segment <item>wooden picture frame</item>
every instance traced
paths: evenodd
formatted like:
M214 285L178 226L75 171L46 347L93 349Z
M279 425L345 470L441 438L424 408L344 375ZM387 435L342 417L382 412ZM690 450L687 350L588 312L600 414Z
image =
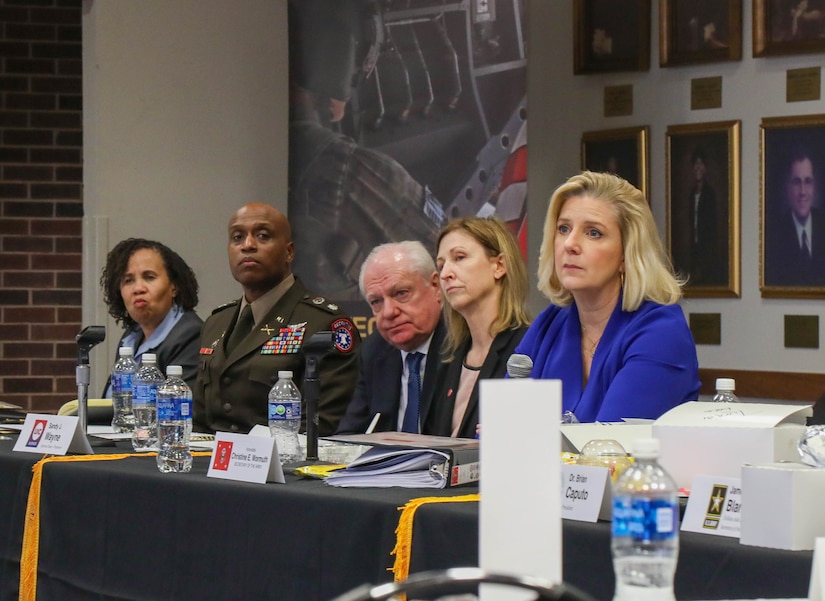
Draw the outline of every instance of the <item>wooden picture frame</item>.
M740 166L741 121L716 122L668 126L666 131L667 199L667 239L675 271L688 279L683 291L686 297L739 297L741 284L740 267Z
M624 128L584 132L581 139L581 168L585 170L614 173L625 179L639 189L647 197L649 186L649 126L637 126Z
M808 0L804 3L800 0L753 0L753 57L820 53L825 52L825 0Z
M762 297L775 298L825 298L825 170L822 165L825 155L825 114L790 117L763 118L760 127L760 287Z
M574 74L637 71L648 71L650 67L651 0L574 0Z
M742 54L742 0L659 0L659 32L660 66L665 67L669 66L741 60Z

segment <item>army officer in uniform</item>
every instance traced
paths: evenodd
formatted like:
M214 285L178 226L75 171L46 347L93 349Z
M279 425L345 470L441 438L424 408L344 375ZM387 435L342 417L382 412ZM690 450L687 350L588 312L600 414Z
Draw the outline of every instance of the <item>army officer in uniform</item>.
M291 272L294 250L289 222L282 212L266 204L250 203L240 208L228 222L228 254L232 276L242 285L243 297L216 309L202 327L198 378L193 393L194 408L193 423L196 431L211 432L218 431L247 432L256 424L267 425L267 398L280 370L292 370L295 383L302 387L305 368L304 357L300 352L302 344L318 331L332 330L335 349L321 361L319 369L320 395L318 409L319 435L328 435L334 432L352 396L357 376L356 358L360 337L350 318L341 314L337 306L308 291ZM304 409L302 430L306 427Z

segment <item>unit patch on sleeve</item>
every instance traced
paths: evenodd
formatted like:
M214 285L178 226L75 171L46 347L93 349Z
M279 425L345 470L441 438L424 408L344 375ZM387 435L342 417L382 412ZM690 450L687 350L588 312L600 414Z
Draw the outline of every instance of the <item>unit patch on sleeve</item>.
M306 322L298 324L293 324L279 329L278 334L266 342L261 348L261 355L280 354L291 354L298 353L301 348L306 329Z
M353 339L354 325L349 319L344 318L336 320L332 325L333 337L333 342L334 346L339 352L346 353L350 352L353 348Z

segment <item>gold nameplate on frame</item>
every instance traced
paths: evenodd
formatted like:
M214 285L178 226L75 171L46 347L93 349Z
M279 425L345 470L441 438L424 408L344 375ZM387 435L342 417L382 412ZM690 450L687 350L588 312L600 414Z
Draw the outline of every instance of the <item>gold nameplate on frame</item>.
M784 315L784 344L785 348L800 348L819 349L819 315Z
M821 67L810 67L810 68L788 69L786 76L786 102L809 101L821 100Z
M689 313L689 326L696 344L715 345L721 345L721 313Z
M722 76L697 78L691 80L691 110L698 110L720 108L722 107Z
M604 117L628 116L633 114L633 86L629 85L609 86L604 87Z

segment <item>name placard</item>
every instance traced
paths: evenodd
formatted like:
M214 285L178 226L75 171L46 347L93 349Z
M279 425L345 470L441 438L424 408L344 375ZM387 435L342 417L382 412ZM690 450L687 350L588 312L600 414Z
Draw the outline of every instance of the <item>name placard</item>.
M80 454L94 454L87 438L80 425L78 416L61 416L45 414L30 414L26 418L13 450L17 451L44 454L64 455L68 452Z
M682 523L681 530L721 536L735 537L739 539L740 531L741 491L741 478L736 478L699 475L693 481L690 494Z
M285 483L283 471L274 438L247 434L237 434L225 432L218 432L215 436L215 446L211 457L207 477L257 483L273 482Z
M808 601L823 601L825 598L825 591L823 591L823 585L825 585L825 538L818 537L815 541L812 564L812 569L809 584L809 590Z
M561 511L563 518L580 521L595 522L601 517L605 519L610 519L610 494L605 494L607 488L610 484L609 468L603 467L569 464L564 464L562 468Z

